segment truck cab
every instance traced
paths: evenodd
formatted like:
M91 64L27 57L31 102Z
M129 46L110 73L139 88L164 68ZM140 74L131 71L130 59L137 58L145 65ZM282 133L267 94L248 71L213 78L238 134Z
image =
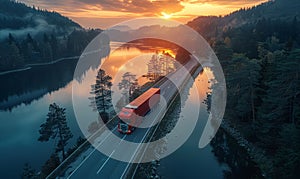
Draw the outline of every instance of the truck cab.
M150 111L152 107L159 103L160 99L160 88L151 88L145 92L137 98L122 108L118 115L120 119L118 126L118 131L121 133L129 134L137 127L141 124L143 120L145 115Z
M130 125L128 124L132 123L133 116L135 116L134 111L134 109L132 109L124 107L119 114L120 122L119 120L118 126L118 130L120 133L129 134L133 131L133 127Z

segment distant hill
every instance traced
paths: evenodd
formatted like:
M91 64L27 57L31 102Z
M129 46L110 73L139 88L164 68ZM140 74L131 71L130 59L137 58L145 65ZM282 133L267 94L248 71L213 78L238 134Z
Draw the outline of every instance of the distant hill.
M118 26L113 26L112 29L122 31L131 31L132 30L129 26L125 25L116 25Z
M226 31L227 29L240 27L246 24L255 24L262 20L279 20L284 21L291 22L295 17L299 19L300 17L300 0L272 0L265 3L263 3L254 7L245 9L245 8L241 9L223 17L211 16L201 16L196 18L188 23L188 25L198 31L202 35L207 37L218 36L222 31Z
M262 4L249 9L243 9L239 11L233 13L226 17L229 21L231 17L239 17L244 20L251 21L256 21L256 20L261 18L272 19L277 19L279 18L283 20L288 19L294 18L295 16L299 17L300 13L299 8L300 10L300 1L298 0L272 0L270 1Z
M12 33L16 37L22 37L29 33L34 36L40 35L46 33L58 35L65 35L71 33L75 29L81 29L81 26L68 18L63 16L56 12L50 12L46 10L41 10L37 8L33 7L29 7L22 3L10 0L0 0L0 40L7 37L8 33Z

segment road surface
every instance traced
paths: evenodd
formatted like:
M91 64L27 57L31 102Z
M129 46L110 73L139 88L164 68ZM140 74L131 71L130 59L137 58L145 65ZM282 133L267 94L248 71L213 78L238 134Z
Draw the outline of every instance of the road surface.
M151 131L151 127L147 128L137 128L132 134L128 135L121 134L117 131L117 127L112 129L112 133L110 132L105 132L95 141L98 141L94 144L95 148L85 157L85 159L70 172L66 174L65 178L79 179L86 178L125 178L126 173L130 166L130 163L119 161L112 158L113 155L118 156L124 156L124 160L129 158L132 162L136 155L141 149L139 145L135 147L127 148L125 151L124 147L120 147L125 140L137 143L143 143ZM175 72L170 74L167 77L172 80L165 81L164 83L160 85L161 91L161 102L145 116L144 121L150 122L154 124L163 118L165 112L166 106L166 102L169 103L178 91L176 86L181 86L185 82L186 78L189 74L187 72L197 65L196 60L190 60L186 65L185 63L185 68L181 68ZM103 154L96 149L106 149L108 148L113 149L108 152L109 156ZM118 137L118 140L115 138Z

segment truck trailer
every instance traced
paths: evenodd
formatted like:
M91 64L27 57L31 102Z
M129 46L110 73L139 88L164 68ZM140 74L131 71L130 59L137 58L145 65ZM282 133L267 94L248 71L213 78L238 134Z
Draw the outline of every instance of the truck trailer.
M118 124L118 131L121 133L128 134L132 133L132 131L142 123L143 119L143 118L151 109L152 108L159 103L160 99L160 88L151 88L145 92L137 98L124 107L122 109L118 115L120 119L119 123Z

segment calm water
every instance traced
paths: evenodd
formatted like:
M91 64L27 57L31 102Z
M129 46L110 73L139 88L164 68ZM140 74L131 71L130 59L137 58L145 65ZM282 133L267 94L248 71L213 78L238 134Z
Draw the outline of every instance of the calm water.
M196 123L194 130L191 134L187 141L177 150L173 153L167 157L160 160L160 165L158 168L158 174L163 178L223 178L223 171L228 169L226 164L219 163L217 158L212 151L214 149L209 145L202 149L198 148L198 144L203 130L205 125L208 118L208 114L206 109L206 105L202 103L206 97L206 93L209 87L208 78L209 70L204 70L204 72L198 75L194 82L192 79L186 86L186 90L182 93L183 103L176 109L180 111L179 115L175 115L176 121L176 126L178 129L178 133L183 132L190 132L192 129L184 125L184 123ZM172 146L172 141L167 140L166 143L167 143L166 147ZM199 107L200 104L199 116L195 114ZM167 118L168 122L168 126L170 124L172 119ZM180 140L180 136L178 136L176 140ZM174 127L173 130L177 130Z
M1 163L0 172L0 178L20 178L24 164L28 163L38 171L44 163L55 150L55 141L43 142L38 141L40 125L45 122L48 111L49 104L54 102L65 108L68 123L74 136L69 142L69 147L75 144L76 140L79 136L84 136L77 123L73 109L72 98L72 91L73 85L85 83L86 88L79 91L75 91L75 96L81 100L79 105L86 107L90 104L90 85L95 83L96 69L89 69L82 77L86 80L81 81L73 80L73 74L78 60L66 60L52 65L35 67L29 70L0 76L0 83L2 84L0 90L0 148L0 159ZM160 49L140 50L134 47L119 49L110 54L109 61L102 64L102 68L110 75L116 76L114 80L120 80L123 72L135 70L137 77L142 85L145 81L141 76L146 71L146 64L153 53ZM115 103L120 96L118 90L116 84L112 89L115 91L113 98ZM82 113L88 119L92 118L94 114L92 111L83 111ZM133 64L141 66L138 71L132 66ZM114 85L116 83L119 81L114 81Z
M36 67L26 71L10 74L0 76L0 83L2 84L0 90L0 159L1 163L0 172L0 178L20 178L24 164L28 163L35 169L40 170L40 168L54 151L55 145L54 141L46 142L42 143L37 141L39 135L38 131L41 124L45 121L49 105L54 102L65 108L69 126L74 136L69 142L69 146L73 145L78 137L83 135L78 125L74 114L72 100L72 87L77 84L86 83L86 88L81 91L75 91L77 99L82 100L80 105L87 106L91 102L88 100L91 83L93 84L97 70L89 70L84 74L85 81L81 81L73 80L73 74L78 60L67 60L52 65ZM196 129L186 143L174 153L161 161L161 165L159 169L161 175L170 178L188 176L186 175L208 178L206 177L222 178L224 169L227 169L226 165L219 162L218 158L214 156L213 149L210 145L203 149L198 149L198 143L201 135L200 131L206 122L207 117L206 108L202 105ZM135 70L138 79L145 72L147 60L152 56L148 53L154 53L158 49L143 51L136 48L120 49L111 54L109 63L103 63L103 67L109 75L115 75L118 81L124 72ZM192 91L187 100L186 104L191 105L198 100L203 100L208 86L206 75L199 75L192 88L198 87L198 94L200 94L200 99L194 97ZM116 85L112 88L115 92L113 98L114 103L120 96ZM83 111L82 114L88 119L93 115L90 111ZM192 113L191 109L182 109L182 116ZM139 65L138 71L134 65ZM125 61L127 65L122 65ZM117 85L117 80L113 83Z
M159 175L163 178L261 178L260 171L251 160L244 150L230 137L220 128L210 144L204 148L200 149L198 145L201 135L208 118L207 107L203 102L206 97L206 93L208 90L209 85L208 80L211 76L210 70L204 68L204 72L199 74L192 83L188 83L187 88L188 93L183 96L185 103L180 107L180 114L178 115L177 124L182 132L192 130L189 128L185 128L182 122L188 122L193 120L197 120L194 115L196 108L200 100L200 110L198 120L194 129L187 141L177 150L166 158L160 160L160 165L157 170Z
M73 76L73 71L78 60L69 60L45 67L37 67L30 70L7 75L0 76L1 89L0 116L0 129L1 133L0 138L0 155L1 161L0 174L1 178L20 178L23 166L27 162L36 169L40 169L41 165L46 161L54 150L54 141L43 143L37 141L39 135L38 131L41 124L45 121L48 110L49 104L55 102L61 106L66 108L66 113L69 125L74 136L69 143L74 144L76 139L81 133L74 117L71 97L72 87L71 83Z

